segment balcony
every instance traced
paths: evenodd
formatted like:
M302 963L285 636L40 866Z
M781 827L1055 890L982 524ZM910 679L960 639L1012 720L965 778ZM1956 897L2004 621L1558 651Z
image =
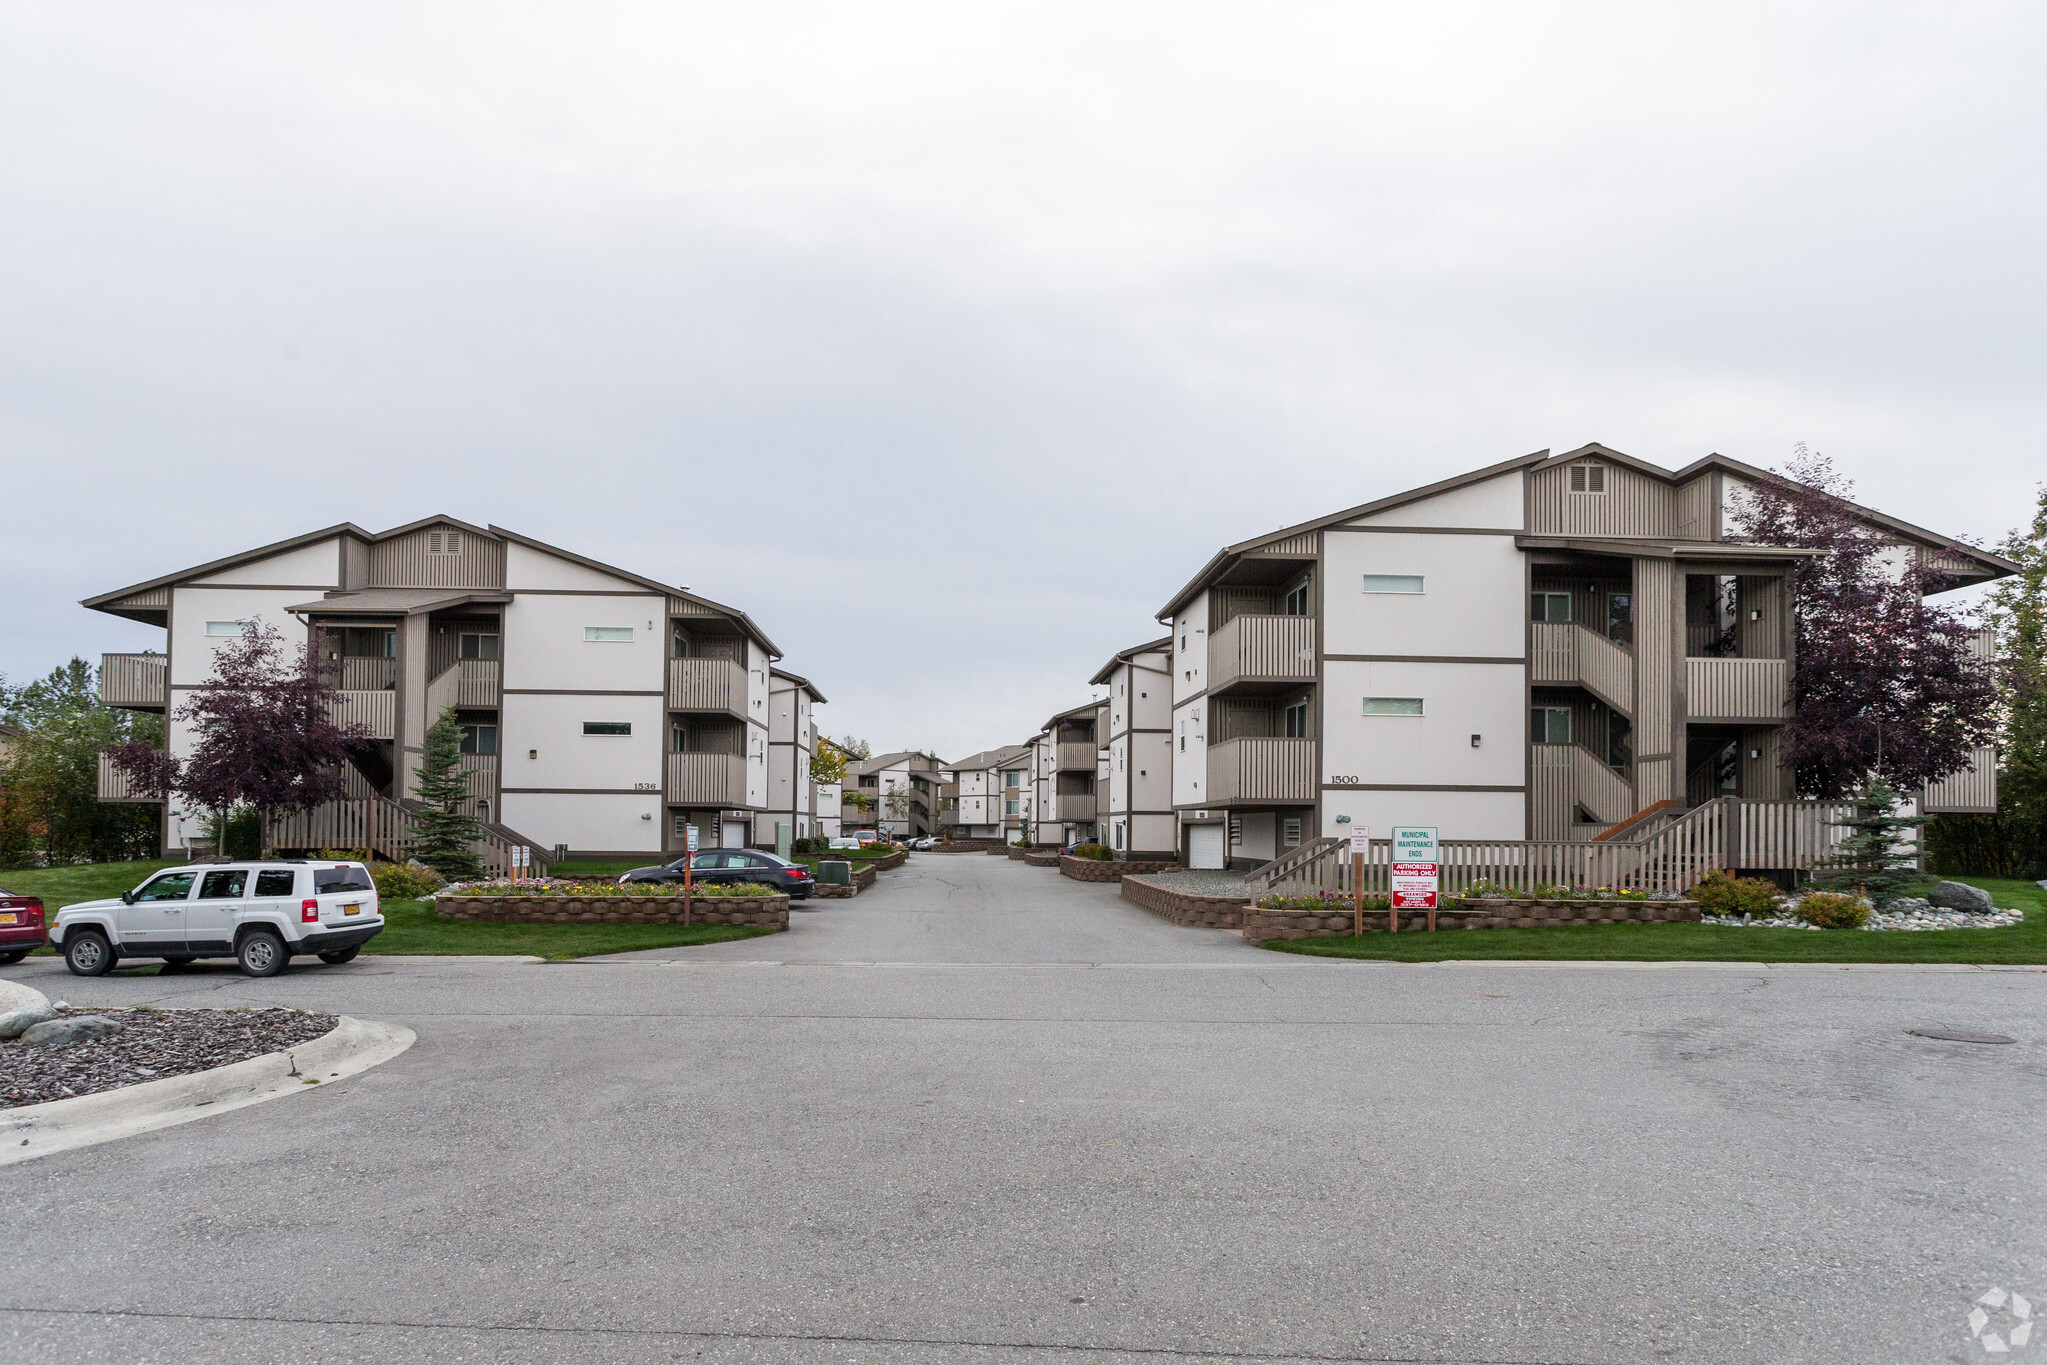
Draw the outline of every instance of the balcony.
M1530 837L1542 840L1563 840L1571 837L1575 810L1582 805L1602 829L1624 820L1636 810L1632 784L1623 776L1581 745L1539 743L1531 746L1530 773L1533 788L1534 828Z
M1685 660L1688 719L1693 722L1774 722L1789 718L1789 665L1785 659L1752 658L1689 657Z
M747 806L746 760L742 756L699 752L679 752L666 755L666 802L670 805L710 808L733 808ZM673 662L706 662L692 660Z
M102 656L100 683L100 699L104 706L139 710L162 711L167 708L168 692L166 656L151 654L109 653Z
M1577 623L1538 622L1533 625L1531 681L1537 685L1582 686L1612 709L1628 717L1634 714L1634 658L1627 648Z
M1246 614L1233 617L1211 635L1208 654L1208 691L1212 694L1232 688L1250 685L1276 690L1314 681L1316 670L1316 634L1314 617Z
M1055 771L1093 773L1097 771L1099 747L1093 740L1080 741L1063 741L1056 744Z
M396 692L392 690L339 690L334 693L328 713L334 724L345 727L360 727L369 740L392 740L395 734Z
M672 711L725 713L742 718L746 718L747 680L745 667L734 660L694 658L673 658L668 661L667 688L667 708Z
M1314 766L1314 740L1306 738L1253 737L1229 740L1210 745L1207 755L1207 788L1203 804L1215 806L1266 804L1311 804L1317 797L1317 784Z
M162 801L164 797L143 791L128 774L115 766L108 755L103 752L98 757L97 799L104 803L153 803Z
M469 789L472 799L470 810L474 814L474 801L492 801L494 810L498 794L500 759L497 754L462 754L459 765L469 778Z
M427 715L435 718L445 709L497 709L501 704L501 665L499 660L464 659L455 661L429 682L427 692Z
M394 689L396 684L396 659L380 657L344 657L336 661L338 674L334 684L338 690L355 691L370 691Z
M1094 821L1096 817L1096 797L1094 793L1056 794L1053 803L1052 820L1062 823L1085 823Z

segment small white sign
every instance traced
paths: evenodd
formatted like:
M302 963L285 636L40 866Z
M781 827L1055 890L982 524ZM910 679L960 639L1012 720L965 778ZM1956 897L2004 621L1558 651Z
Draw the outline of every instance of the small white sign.
M513 845L510 850L511 856L511 866L515 869L523 869L529 865L529 850L527 846L521 845Z
M699 840L700 836L698 827L694 825L686 825L686 851L693 854L699 850Z
M1350 827L1349 836L1349 852L1355 856L1369 854L1369 833L1367 825L1355 824Z
M1391 831L1391 862L1439 864L1441 860L1439 854L1438 827L1394 826Z

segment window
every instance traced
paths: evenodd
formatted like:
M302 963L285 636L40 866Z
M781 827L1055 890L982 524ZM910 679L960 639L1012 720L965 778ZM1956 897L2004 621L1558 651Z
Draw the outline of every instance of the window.
M1596 494L1604 492L1604 466L1596 463L1575 464L1570 467L1570 490L1575 493L1585 493Z
M1114 838L1114 849L1121 850L1124 846L1124 837L1125 827L1123 822L1119 821L1113 826Z
M1533 743L1546 744L1571 744L1571 710L1566 707L1537 707L1531 709L1531 735Z
M204 900L240 900L247 877L246 870L216 870L206 873L201 884L198 898Z
M671 727L671 745L672 751L677 753L688 752L688 734L686 725L682 723L674 723Z
M1017 799L1008 799L1005 804L1005 814L1014 815L1019 812L1019 803Z
M1288 817L1282 823L1282 845L1288 847L1293 847L1299 845L1301 841L1302 822L1299 817Z
M581 724L584 736L629 736L632 732L631 722L622 721L586 721Z
M1540 623L1567 623L1572 620L1571 599L1569 592L1536 592L1531 595L1531 620Z
M205 635L209 637L229 637L255 634L255 623L251 621L216 621L210 620L205 623Z
M632 627L585 626L582 636L586 642L632 642L634 633Z
M1010 772L1005 775L1006 779L1005 786L1012 789L1019 787L1020 774L1016 772Z
M494 724L466 724L462 726L463 734L459 749L463 754L476 755L494 755L498 753L498 727Z
M1633 637L1632 593L1615 592L1607 595L1607 634L1609 639L1624 645L1631 645Z
M259 898L288 897L294 894L296 874L293 870L264 870L257 873L254 895Z
M1300 738L1308 736L1308 705L1306 701L1300 701L1284 707L1284 733L1286 737Z
M179 872L164 875L147 884L136 896L137 902L180 901L187 899L197 875L192 872Z
M1304 582L1289 590L1283 597L1282 614L1292 616L1305 616L1310 614L1309 603L1309 585Z
M459 657L463 659L484 660L498 660L500 637L497 633L479 633L462 633L459 644Z
M1369 716L1420 716L1425 715L1423 698L1367 697L1363 699L1363 714Z
M1424 590L1424 577L1420 575L1401 575L1367 574L1362 576L1362 591L1367 593L1390 594L1422 594Z
M355 891L373 891L374 887L367 871L360 867L341 867L328 869L314 869L314 889L316 894Z

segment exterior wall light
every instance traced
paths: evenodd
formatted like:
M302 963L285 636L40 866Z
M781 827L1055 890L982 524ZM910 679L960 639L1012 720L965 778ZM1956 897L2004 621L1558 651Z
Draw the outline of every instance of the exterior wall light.
M1475 733L1470 736L1470 746L1475 749L1481 747L1481 735Z
M533 760L537 759L537 749L529 749L529 760Z

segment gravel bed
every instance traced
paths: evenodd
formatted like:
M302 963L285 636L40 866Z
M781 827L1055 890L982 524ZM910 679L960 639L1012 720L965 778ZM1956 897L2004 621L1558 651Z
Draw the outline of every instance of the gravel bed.
M1935 907L1927 900L1916 898L1900 898L1873 912L1870 922L1860 927L1864 931L1895 932L1916 932L1961 929L1996 929L2024 923L2024 911L2013 909L1978 913ZM1704 916L1701 923L1726 927L1754 927L1812 929L1821 928L1791 916L1787 906L1785 911L1764 918Z
M143 1082L202 1071L301 1045L323 1036L337 1026L335 1015L281 1008L164 1010L71 1006L58 1014L59 1020L95 1016L123 1025L121 1033L68 1046L31 1046L16 1040L0 1040L0 1110L115 1089Z
M1249 894L1244 878L1245 873L1210 869L1182 869L1170 872L1150 874L1137 874L1138 880L1184 894L1228 896L1245 896Z

